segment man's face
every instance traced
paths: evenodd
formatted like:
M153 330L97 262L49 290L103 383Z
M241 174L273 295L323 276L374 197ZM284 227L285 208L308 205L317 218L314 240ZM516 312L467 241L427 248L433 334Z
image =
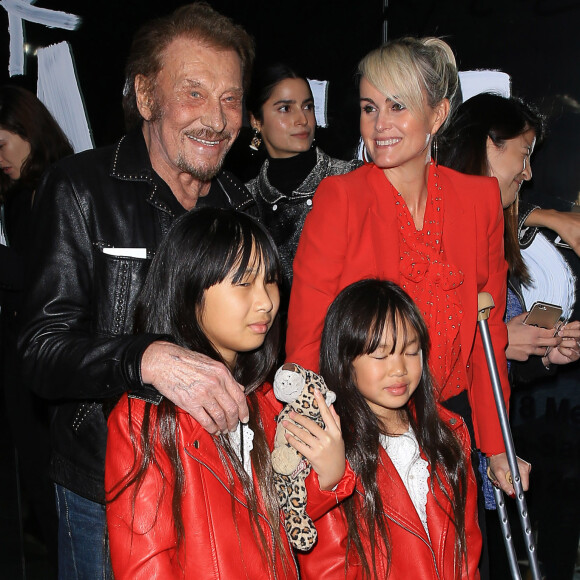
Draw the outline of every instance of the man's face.
M146 91L146 82L142 77L137 79L137 94L141 113L150 126L148 148L153 167L164 178L186 172L199 181L209 181L219 172L226 154L238 135L242 122L242 69L239 57L235 51L208 47L195 40L178 37L169 44L163 56L163 65L151 90Z

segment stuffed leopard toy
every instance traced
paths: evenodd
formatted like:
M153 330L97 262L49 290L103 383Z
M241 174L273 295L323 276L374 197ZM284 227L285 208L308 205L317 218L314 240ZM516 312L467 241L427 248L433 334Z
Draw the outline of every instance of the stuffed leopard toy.
M317 532L314 524L306 512L307 495L305 481L311 469L310 463L288 443L284 435L286 431L282 424L291 411L307 416L324 428L324 423L321 418L320 411L314 397L314 391L316 387L325 397L328 406L336 400L335 392L329 390L322 377L291 362L282 366L276 373L273 386L276 397L287 404L277 418L278 423L272 455L272 464L274 472L274 481L278 496L278 500L285 517L285 527L291 544L298 550L305 551L313 546L317 537Z

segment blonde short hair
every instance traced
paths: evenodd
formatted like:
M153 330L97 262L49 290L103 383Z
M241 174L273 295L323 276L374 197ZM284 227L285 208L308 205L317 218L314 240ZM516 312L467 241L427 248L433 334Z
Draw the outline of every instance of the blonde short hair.
M439 38L428 37L419 39L409 37L391 41L372 51L361 60L357 71L388 98L405 106L416 116L424 115L425 103L424 94L429 108L434 108L444 99L449 99L451 104L457 91L459 81L455 58L449 45Z

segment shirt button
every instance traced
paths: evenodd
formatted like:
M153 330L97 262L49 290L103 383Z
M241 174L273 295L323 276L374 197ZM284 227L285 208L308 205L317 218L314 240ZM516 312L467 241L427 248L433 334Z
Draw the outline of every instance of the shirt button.
M312 200L310 199L309 198L306 202L307 205L310 206L312 205Z
M274 204L272 207L272 210L275 211L276 211L278 206L276 205L278 204Z

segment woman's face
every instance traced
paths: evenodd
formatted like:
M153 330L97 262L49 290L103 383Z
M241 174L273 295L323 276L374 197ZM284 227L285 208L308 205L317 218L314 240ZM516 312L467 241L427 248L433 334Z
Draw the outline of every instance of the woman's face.
M0 168L11 180L15 181L19 179L21 175L21 170L24 163L28 157L31 150L30 143L15 133L6 130L0 127Z
M434 110L426 104L421 115L416 115L402 105L386 97L364 77L360 80L360 105L361 109L360 130L367 152L377 166L383 169L390 169L403 166L410 162L419 161L423 164L429 160L431 135L435 134L447 116L448 108L448 101L444 100Z
M308 83L302 79L289 79L283 80L276 85L270 97L262 106L262 121L252 117L252 126L260 132L265 146L270 157L277 158L288 158L310 149L314 138L316 124L313 99Z
M514 203L523 181L529 181L532 177L530 158L535 145L536 137L534 130L530 129L516 138L507 140L498 148L488 136L486 146L489 175L497 178L500 186L502 204L505 210Z

